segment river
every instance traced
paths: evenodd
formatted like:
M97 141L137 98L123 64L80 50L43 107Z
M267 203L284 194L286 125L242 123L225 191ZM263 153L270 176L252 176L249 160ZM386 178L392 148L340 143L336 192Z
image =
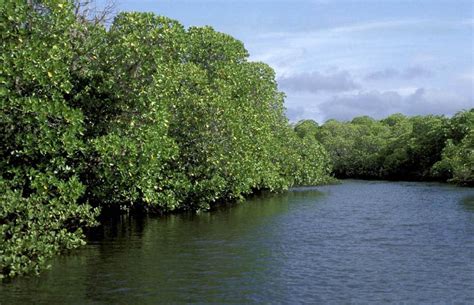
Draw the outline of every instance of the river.
M231 303L324 304L370 303L441 304L474 304L474 189L435 183L393 182L348 180L339 185L298 188L282 194L258 196L240 204L229 204L209 213L171 215L160 217L123 218L111 220L90 240L88 245L67 255L59 256L52 261L52 268L38 276L21 277L0 286L0 304L143 304L174 303L227 304Z

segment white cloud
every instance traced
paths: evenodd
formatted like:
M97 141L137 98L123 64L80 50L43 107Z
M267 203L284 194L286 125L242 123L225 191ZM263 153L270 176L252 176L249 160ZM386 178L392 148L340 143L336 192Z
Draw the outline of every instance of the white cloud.
M474 72L472 71L467 72L463 73L458 76L459 80L462 81L470 83L473 87L474 85Z
M427 89L419 88L407 95L403 95L396 91L361 91L355 94L351 94L337 95L315 106L324 114L325 119L335 118L341 120L349 120L356 116L367 115L379 119L398 112L410 115L445 114L451 115L461 110L472 107L472 97L470 98L452 93L448 93L442 90L436 89Z
M399 75L399 71L395 69L391 68L387 68L385 69L376 71L368 73L365 77L366 80L379 80L390 79L398 76Z
M467 62L464 55L452 56L466 50L465 41L452 45L455 50L448 51L440 38L456 37L460 29L469 29L473 20L419 20L378 21L345 25L309 31L285 31L260 34L256 34L247 42L254 59L265 61L275 68L280 86L287 94L288 117L293 121L305 118L311 118L321 122L329 118L348 119L361 115L369 115L379 119L394 113L399 112L407 115L450 114L473 106L474 87L471 73L465 70L472 68L472 60ZM324 71L329 67L339 67L343 70Z
M323 74L317 71L306 72L280 77L278 81L281 87L293 91L299 91L312 92L314 93L322 91L333 92L341 92L353 90L359 88L359 86L352 77L348 71L337 71L330 73Z
M430 70L421 66L411 66L401 71L400 76L404 79L412 79L422 77L428 77L433 75L433 72Z
M404 69L400 70L392 68L388 68L381 70L375 71L368 74L365 77L366 80L380 80L393 79L395 78L409 80L417 78L433 76L431 75L435 74L431 70L419 65L411 66Z

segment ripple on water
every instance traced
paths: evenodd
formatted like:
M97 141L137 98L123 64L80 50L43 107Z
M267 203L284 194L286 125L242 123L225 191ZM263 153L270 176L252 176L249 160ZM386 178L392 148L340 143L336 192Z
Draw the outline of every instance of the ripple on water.
M53 263L53 268L39 277L25 277L0 286L0 304L125 304L190 303L305 303L338 304L345 303L474 304L474 190L435 183L349 181L337 185L296 189L284 194L264 196L252 199L245 203L198 215L174 215L158 218L124 219L112 222L105 228L102 237L98 236L87 246L67 256L58 257Z

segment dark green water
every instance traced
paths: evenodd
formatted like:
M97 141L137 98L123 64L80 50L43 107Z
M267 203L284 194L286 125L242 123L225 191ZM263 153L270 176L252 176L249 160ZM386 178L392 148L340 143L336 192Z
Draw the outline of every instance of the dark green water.
M280 303L289 304L312 303L329 304L366 303L447 304L474 304L474 189L453 187L448 185L425 183L347 181L340 185L296 189L285 194L256 198L242 204L225 207L213 212L196 215L176 215L159 218L123 219L109 223L86 247L54 260L52 269L37 277L18 278L11 283L0 285L0 304L146 304L169 303Z

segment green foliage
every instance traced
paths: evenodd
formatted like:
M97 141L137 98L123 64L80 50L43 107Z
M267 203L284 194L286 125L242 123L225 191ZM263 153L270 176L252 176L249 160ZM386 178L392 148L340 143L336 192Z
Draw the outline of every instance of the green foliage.
M2 65L0 72L0 235L0 273L9 277L33 271L38 272L47 265L48 259L56 253L74 248L84 243L83 229L94 225L100 208L121 210L140 209L164 212L185 209L196 210L205 209L222 200L238 200L255 191L265 189L277 191L296 185L306 185L327 182L331 169L328 154L316 139L316 123L306 123L293 130L284 115L283 96L277 89L274 72L268 65L248 61L248 53L240 41L207 27L186 29L176 21L149 13L123 13L118 15L108 31L104 26L75 20L71 1L62 0L8 1L0 6L1 35L0 54Z
M449 138L442 152L442 159L433 165L432 171L434 175L446 178L450 181L458 184L472 186L474 185L474 108L469 111L461 112L455 115L449 122Z
M338 122L334 120L329 121L320 127L317 137L328 151L334 164L334 171L337 177L378 177L381 175L379 166L380 158L379 152L384 148L388 134L388 128L382 124L371 119L365 118L355 118L352 123L346 122Z
M309 136L315 138L317 137L318 131L318 123L313 120L302 120L297 123L294 128L295 131L300 138L304 138L305 136Z
M0 245L0 278L4 276L11 277L29 272L37 273L43 268L48 266L47 262L50 257L60 251L69 250L84 244L82 227L94 225L98 210L91 210L88 205L78 204L78 199L85 187L74 176L68 180L56 178L54 173L42 173L32 169L29 174L31 195L24 196L21 189L25 186L17 185L21 181L0 180L0 199L2 203L0 207L0 237L2 241Z
M294 179L294 184L299 185L315 185L333 182L333 178L330 175L333 169L329 154L317 139L319 133L318 124L312 120L302 120L295 124L294 131L287 135L287 146L291 149L294 156L286 160L291 160L291 164L286 165L291 169L287 174L288 179Z
M57 252L79 246L83 241L82 228L96 224L94 218L98 213L88 205L78 203L85 187L78 179L77 165L84 147L81 135L84 129L82 112L69 106L65 97L71 90L69 67L73 54L69 41L74 20L68 1L41 1L32 6L22 1L8 1L0 6L1 59L0 82L2 86L0 92L0 236L0 271L3 276L13 276L31 271L38 271L45 266L47 259Z
M456 183L464 185L474 186L474 130L471 129L469 133L466 136L461 142L459 146L451 154L449 151L442 157L447 157L452 165L453 171L453 177L449 180Z
M97 130L92 130L88 133L97 136L90 140L90 159L89 182L91 195L104 206L120 205L125 208L138 204L171 211L176 208L180 200L172 189L185 182L178 181L179 176L169 169L169 164L177 157L177 145L168 135L169 117L166 106L175 98L174 90L177 82L172 78L173 66L178 59L181 38L185 33L183 27L176 22L164 17L158 17L152 14L129 13L118 15L104 39L97 52L98 63L93 68L96 90L101 89L94 101L97 109L105 109L106 116L92 117L89 121L101 120L92 126Z
M458 113L451 119L440 116L424 116L406 117L400 114L395 114L379 121L366 117L355 118L350 122L338 122L334 120L330 120L320 127L317 133L317 137L328 151L334 164L334 171L337 177L348 177L411 180L447 180L461 184L472 184L472 141L470 137L474 123L473 110Z

